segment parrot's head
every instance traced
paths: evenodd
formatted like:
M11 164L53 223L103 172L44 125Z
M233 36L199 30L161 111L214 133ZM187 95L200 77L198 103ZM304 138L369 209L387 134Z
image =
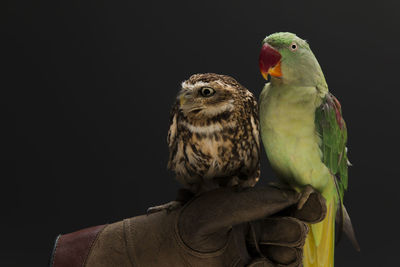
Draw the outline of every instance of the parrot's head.
M264 78L268 79L269 74L271 77L271 81L278 80L284 83L307 85L315 85L315 82L323 75L318 62L306 41L289 32L280 32L269 35L262 41L262 47L259 59L260 70Z

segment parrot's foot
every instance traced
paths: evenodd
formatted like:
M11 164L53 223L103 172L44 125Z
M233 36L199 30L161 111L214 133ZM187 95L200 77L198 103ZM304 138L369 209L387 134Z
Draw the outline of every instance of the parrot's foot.
M298 210L302 209L304 205L307 201L308 200L310 195L315 192L314 188L311 186L310 185L306 185L303 189L301 193L300 199L298 203L297 208Z
M147 215L158 212L166 210L165 211L168 213L172 211L181 207L182 205L183 204L179 201L172 201L165 204L148 208L147 211Z

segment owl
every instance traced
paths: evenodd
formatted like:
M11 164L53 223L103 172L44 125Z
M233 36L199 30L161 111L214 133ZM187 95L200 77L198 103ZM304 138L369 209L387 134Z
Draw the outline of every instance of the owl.
M257 102L252 93L230 76L210 73L192 75L188 80L182 82L181 89L171 110L170 123L167 139L169 150L168 168L174 172L177 179L184 189L191 192L191 196L220 187L236 187L241 188L254 186L260 177L260 146L258 109ZM182 201L175 201L148 209L148 213L164 210L170 211L180 205Z
M259 179L260 171L259 159L260 153L259 123L257 102L252 93L230 76L211 73L192 75L188 80L184 81L171 112L170 126L167 139L169 150L169 156L168 169L172 170L183 187L196 194L223 186L232 186L247 187L254 186Z

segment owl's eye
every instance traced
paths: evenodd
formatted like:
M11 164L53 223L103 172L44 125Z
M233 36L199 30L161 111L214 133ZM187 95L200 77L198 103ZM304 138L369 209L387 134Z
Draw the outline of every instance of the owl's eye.
M213 88L207 87L202 87L200 90L200 94L204 97L209 97L215 94L215 90Z
M292 42L290 46L290 50L292 51L296 51L298 49L298 45L294 42Z

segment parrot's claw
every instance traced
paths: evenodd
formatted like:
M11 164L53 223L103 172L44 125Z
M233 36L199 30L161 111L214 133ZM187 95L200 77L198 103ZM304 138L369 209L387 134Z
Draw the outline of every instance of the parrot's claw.
M301 193L300 199L297 205L297 209L300 210L302 209L304 205L307 201L310 195L315 192L314 188L312 186L308 185L306 185L303 189Z
M168 213L172 211L181 207L182 205L182 203L178 201L173 201L157 206L151 207L147 209L147 215L158 212L162 211L166 211Z

